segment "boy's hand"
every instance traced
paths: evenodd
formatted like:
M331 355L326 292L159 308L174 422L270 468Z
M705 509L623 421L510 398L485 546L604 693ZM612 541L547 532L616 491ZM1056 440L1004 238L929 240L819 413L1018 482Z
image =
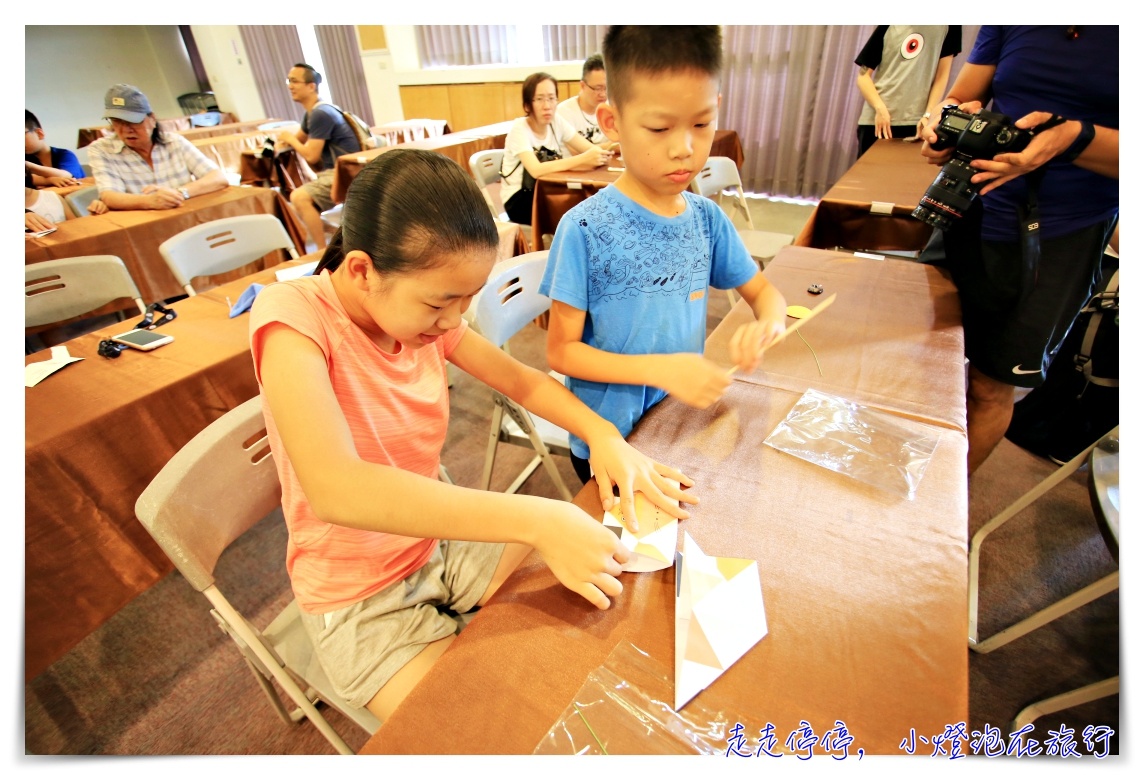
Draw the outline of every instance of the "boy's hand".
M698 503L698 498L682 490L679 485L690 487L694 484L692 480L677 470L654 461L627 442L617 434L589 442L591 466L598 486L602 507L608 511L617 502L612 489L613 484L619 488L621 509L625 518L629 519L633 531L637 531L634 496L635 491L641 492L655 505L677 519L688 519L689 513L678 505L680 501L692 504Z
M777 320L764 319L743 324L733 335L729 343L730 355L740 372L748 374L756 370L760 363L762 350L783 332L785 323L781 319Z
M651 383L688 405L700 409L705 409L720 399L731 382L726 370L701 355L692 353L680 353L661 356L658 366L660 379Z
M50 186L59 187L78 185L82 183L80 180L74 177L69 176L67 177L48 177L47 182Z
M537 518L538 532L534 547L561 584L578 594L600 609L607 609L611 603L609 596L618 596L622 591L622 585L617 579L631 554L616 535L575 505L566 502L552 501L552 515Z

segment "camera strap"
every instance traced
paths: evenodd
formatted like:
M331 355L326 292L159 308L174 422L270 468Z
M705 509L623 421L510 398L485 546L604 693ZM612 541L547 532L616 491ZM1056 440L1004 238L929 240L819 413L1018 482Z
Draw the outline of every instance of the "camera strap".
M1040 255L1040 221L1038 195L1040 184L1044 176L1043 167L1026 174L1027 196L1024 204L1018 204L1018 213L1020 224L1020 236L1022 264L1020 300L1023 302L1031 293L1036 284Z
M1045 175L1045 166L1043 165L1024 175L1027 189L1026 202L1018 205L1022 261L1021 296L1022 303L1036 286L1040 255L1040 220L1038 196L1040 187ZM1034 135L1064 123L1066 119L1059 115L1055 115L1031 130Z

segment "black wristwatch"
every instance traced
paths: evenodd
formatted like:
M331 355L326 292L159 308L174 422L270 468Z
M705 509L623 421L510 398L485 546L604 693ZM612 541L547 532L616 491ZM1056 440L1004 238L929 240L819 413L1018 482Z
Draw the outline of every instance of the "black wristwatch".
M1094 125L1090 122L1081 120L1081 129L1078 135L1074 141L1059 157L1062 161L1070 163L1076 160L1093 140L1095 133Z

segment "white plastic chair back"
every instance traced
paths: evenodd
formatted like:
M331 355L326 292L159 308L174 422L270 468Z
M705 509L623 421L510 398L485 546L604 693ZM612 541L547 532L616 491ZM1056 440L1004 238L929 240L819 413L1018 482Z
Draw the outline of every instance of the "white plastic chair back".
M88 206L94 201L99 198L98 188L93 185L69 193L64 196L65 201L75 217L82 217L89 216Z
M294 260L298 255L293 242L278 218L269 214L257 214L223 218L187 229L165 241L159 247L160 253L172 273L189 295L196 295L190 281L197 277L221 274L254 262L275 249L285 249Z
M521 255L495 269L474 304L474 324L482 335L496 346L501 347L515 334L550 308L551 299L539 293L538 288L544 273L548 254L548 250Z
M735 193L735 204L742 212L746 221L748 230L754 230L754 225L746 201L740 177L734 161L727 157L719 156L708 157L707 163L693 181L692 187L695 192L705 197L721 199L724 190L733 189Z
M187 581L213 604L212 614L222 630L232 637L276 711L288 724L307 716L340 753L352 753L344 741L315 708L311 697L295 682L295 677L370 733L380 727L380 721L365 709L351 707L333 692L300 619L297 604L293 600L262 632L243 616L217 587L214 570L225 549L281 504L281 489L267 437L259 395L223 415L204 429L174 455L140 495L135 507L137 517ZM274 679L290 695L299 710L288 714L269 680Z
M734 203L745 219L746 227L737 230L752 257L764 268L782 247L793 243L795 236L788 234L770 232L755 229L737 167L731 158L719 156L709 157L707 164L693 180L692 190L702 196L716 199L721 203L724 191L729 189L734 191ZM727 292L733 304L736 298L732 291Z
M478 152L471 155L469 163L472 175L484 194L486 200L494 217L502 221L510 221L500 196L501 166L503 155L503 148Z
M25 327L30 328L56 323L86 314L118 299L127 298L133 299L141 314L147 312L139 290L121 259L111 255L101 255L58 259L25 265Z
M498 264L472 306L474 312L472 320L474 328L496 346L503 348L511 337L550 308L551 299L539 293L539 285L544 273L548 250L526 254ZM570 455L568 433L549 421L536 417L507 397L494 392L494 409L480 487L486 490L490 488L498 443L503 442L533 449L536 454L531 461L515 478L505 492L516 492L537 467L543 465L564 500L571 500L572 496L553 459L553 454ZM563 383L564 376L550 372L554 379Z

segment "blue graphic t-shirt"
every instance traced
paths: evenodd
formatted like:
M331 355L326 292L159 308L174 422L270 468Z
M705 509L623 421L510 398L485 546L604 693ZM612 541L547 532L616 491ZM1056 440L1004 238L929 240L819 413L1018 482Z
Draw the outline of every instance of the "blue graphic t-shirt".
M707 288L730 289L747 283L759 270L726 214L714 201L686 191L687 209L675 218L654 214L610 186L571 209L562 217L553 240L540 293L586 312L582 342L603 351L630 355L690 352L702 354L706 332ZM667 395L661 389L640 385L606 384L567 377L567 387L588 406L615 425L626 438L644 413ZM569 442L574 455L587 459L588 445L572 434Z

